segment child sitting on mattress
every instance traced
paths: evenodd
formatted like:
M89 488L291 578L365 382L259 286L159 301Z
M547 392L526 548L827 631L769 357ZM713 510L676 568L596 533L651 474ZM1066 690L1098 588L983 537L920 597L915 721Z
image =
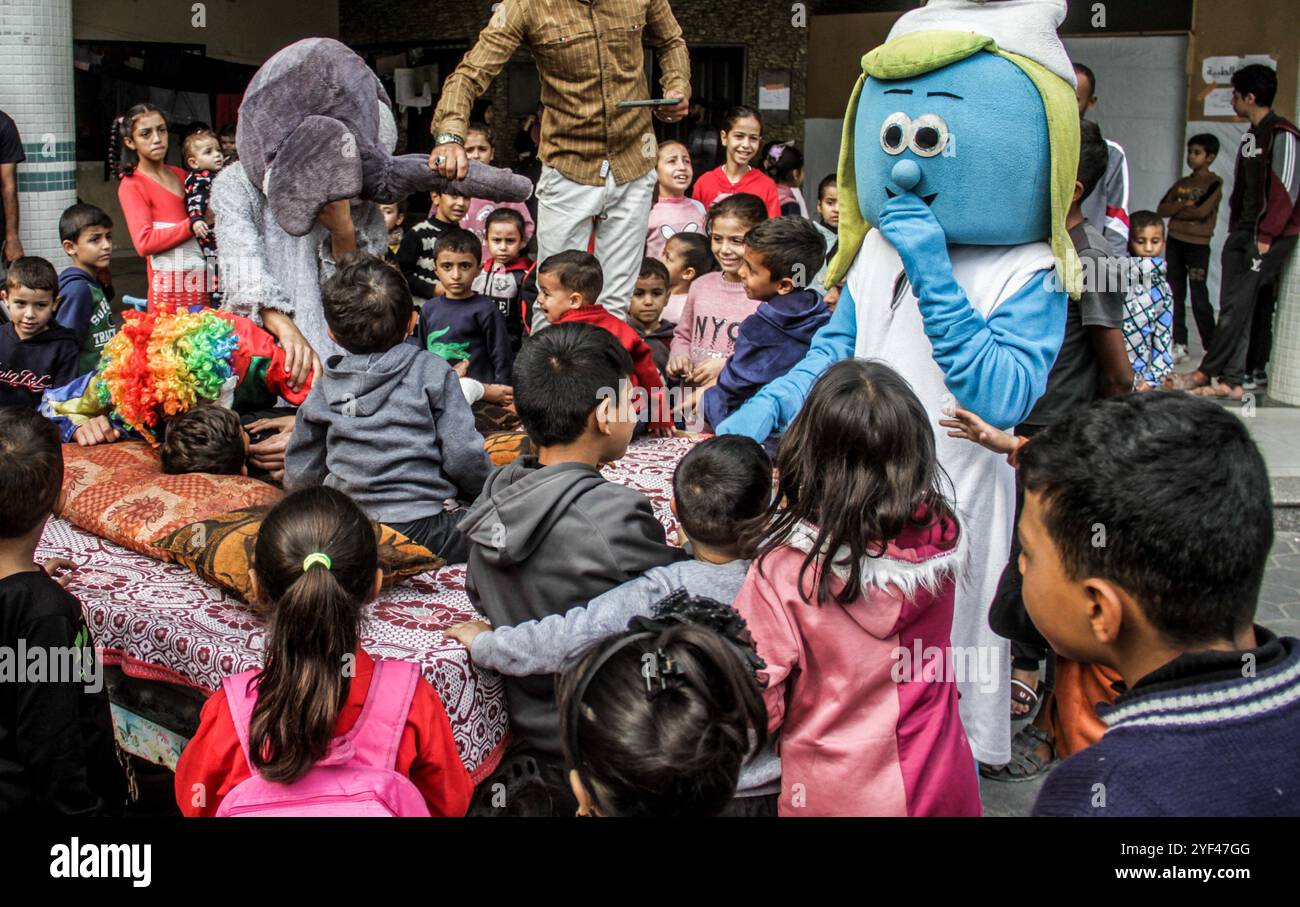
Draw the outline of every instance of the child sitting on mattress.
M69 578L55 578L58 570L74 566L66 560L51 559L38 566L34 561L36 549L63 483L63 460L57 430L33 411L21 408L0 408L0 651L48 652L53 676L29 677L24 673L16 680L11 669L0 683L0 819L46 816L77 817L120 813L126 797L126 784L116 754L108 699L103 686L102 664L95 655L79 601L64 588Z
M268 410L279 396L292 405L302 404L311 388L310 376L299 390L291 389L283 352L271 335L246 318L226 312L207 310L194 313L127 313L124 326L106 346L98 370L45 393L39 411L58 425L62 441L89 447L126 437L141 437L162 449L164 472L240 473L248 439L235 413Z

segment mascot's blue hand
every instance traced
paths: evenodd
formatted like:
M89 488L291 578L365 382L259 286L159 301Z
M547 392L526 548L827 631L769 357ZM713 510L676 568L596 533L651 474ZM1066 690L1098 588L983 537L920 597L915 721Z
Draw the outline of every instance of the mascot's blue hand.
M716 435L742 435L761 443L775 430L776 414L773 407L767 400L752 399L721 422L715 429Z
M881 209L879 229L899 254L909 279L921 299L925 299L924 289L928 275L951 277L951 263L948 256L946 235L931 209L921 198L910 192L904 192L888 200Z

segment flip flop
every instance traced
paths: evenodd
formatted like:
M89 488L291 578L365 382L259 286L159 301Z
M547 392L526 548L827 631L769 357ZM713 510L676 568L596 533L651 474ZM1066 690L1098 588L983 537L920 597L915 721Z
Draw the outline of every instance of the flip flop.
M1010 712L1012 721L1022 720L1030 716L1039 702L1043 683L1039 681L1036 687L1032 688L1021 680L1013 678L1011 682L1011 699L1013 703L1018 703L1028 707L1023 713Z

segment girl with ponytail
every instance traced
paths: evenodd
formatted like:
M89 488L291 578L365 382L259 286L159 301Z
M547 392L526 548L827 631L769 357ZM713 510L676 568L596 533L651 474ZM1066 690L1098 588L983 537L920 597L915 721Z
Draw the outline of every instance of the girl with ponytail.
M766 742L767 714L754 672L762 667L741 621L729 607L709 599L688 597L682 590L658 605L656 618L634 618L626 632L598 641L578 655L560 676L557 686L563 748L580 816L714 817L731 811L742 764Z
M210 301L207 271L185 207L183 184L186 172L165 162L169 141L168 125L162 111L150 102L135 104L114 122L113 147L109 157L115 160L119 179L118 196L135 250L146 259L148 278L148 306L150 311L160 310L166 313L209 306Z
M378 591L382 577L378 564L376 528L352 500L337 490L316 486L287 495L264 519L256 540L251 578L253 606L268 621L265 667L228 678L203 707L200 728L183 753L176 770L176 801L185 815L287 814L291 815L390 814L464 815L473 786L461 763L443 705L415 664L375 660L361 648L358 634L364 606ZM394 756L390 764L375 765L365 757L374 749L363 741L381 738L390 732L397 746L376 748ZM321 788L350 789L348 800L321 807Z

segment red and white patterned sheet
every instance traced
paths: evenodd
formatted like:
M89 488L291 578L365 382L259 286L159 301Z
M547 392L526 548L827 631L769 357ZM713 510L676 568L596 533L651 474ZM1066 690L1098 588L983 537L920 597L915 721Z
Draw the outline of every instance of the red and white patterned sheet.
M66 557L80 565L69 588L81 601L91 632L107 663L120 665L127 675L185 685L210 692L218 688L223 677L261 665L265 630L242 603L201 580L187 568L141 555L85 532L60 519L50 519L40 544L37 557ZM508 726L502 683L497 674L474 667L465 648L442 633L447 627L479 616L464 594L464 564L419 576L385 591L367 607L361 634L362 646L373 655L419 662L446 708L462 760L477 782L491 772L501 757ZM606 477L646 494L673 542L677 532L669 508L673 469L695 440L688 438L638 440L622 460L605 468Z

